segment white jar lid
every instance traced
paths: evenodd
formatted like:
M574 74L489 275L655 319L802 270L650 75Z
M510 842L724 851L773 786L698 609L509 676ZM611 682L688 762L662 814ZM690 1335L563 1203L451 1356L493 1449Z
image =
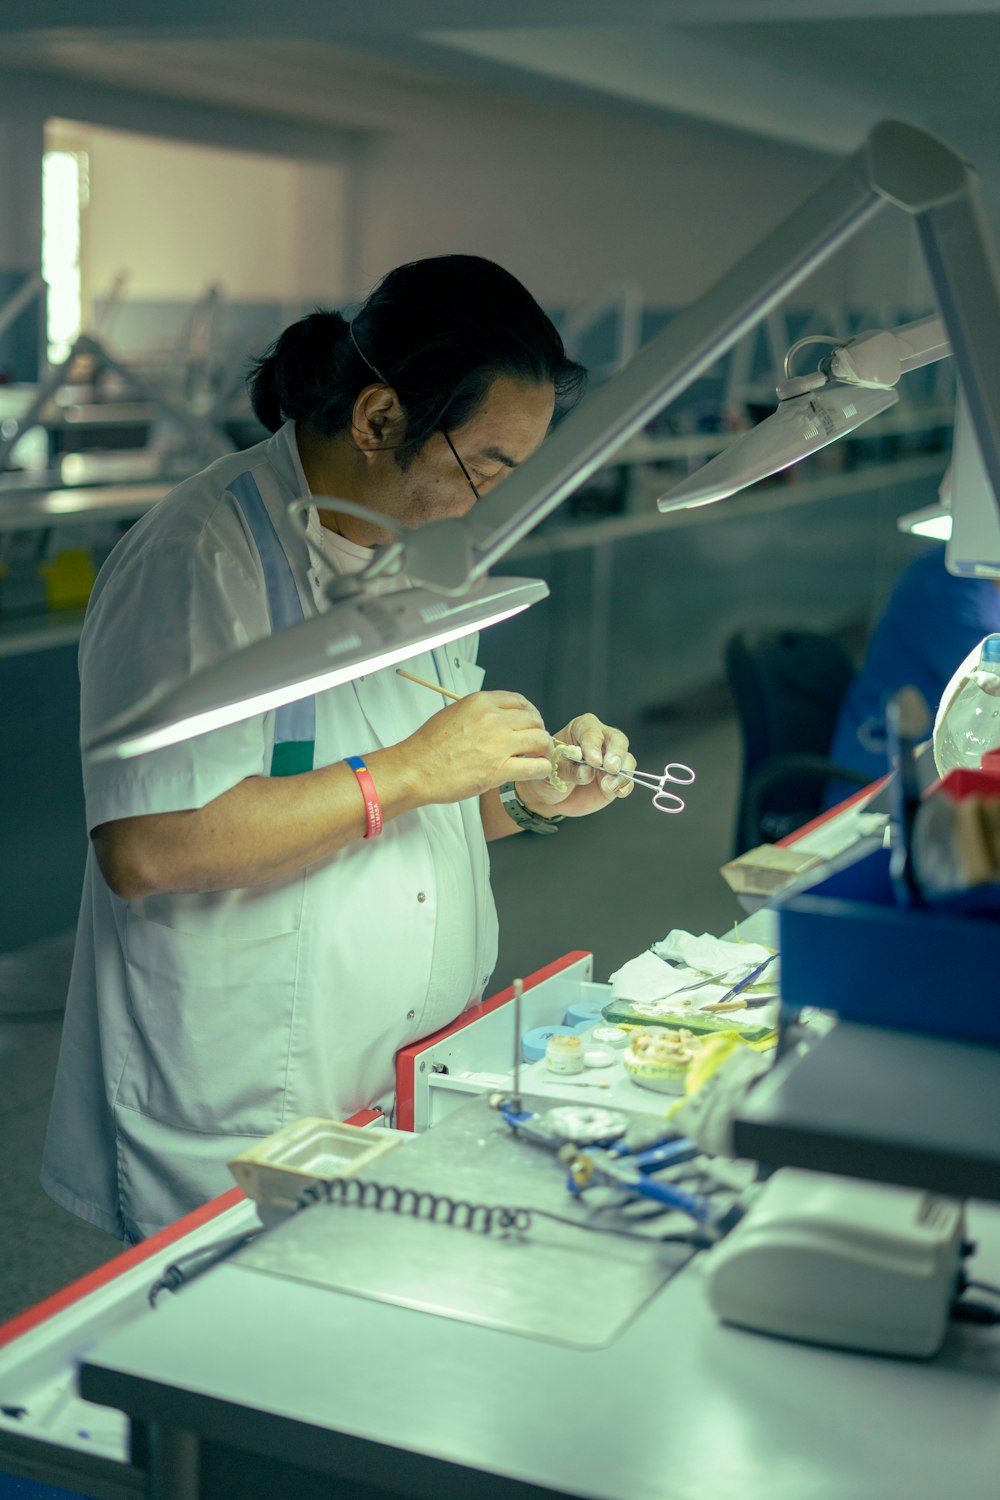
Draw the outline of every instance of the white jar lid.
M606 1068L616 1061L616 1055L612 1048L603 1046L593 1046L586 1049L583 1055L583 1061L586 1068Z

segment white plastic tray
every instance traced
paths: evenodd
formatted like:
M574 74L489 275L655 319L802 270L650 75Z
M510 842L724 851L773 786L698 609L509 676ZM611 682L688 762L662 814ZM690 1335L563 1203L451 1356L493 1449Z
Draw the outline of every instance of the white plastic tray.
M366 1128L315 1117L302 1117L233 1159L227 1164L238 1184L247 1195L260 1205L290 1211L294 1209L304 1188L312 1183L357 1174L398 1144L398 1135L385 1130L372 1131Z

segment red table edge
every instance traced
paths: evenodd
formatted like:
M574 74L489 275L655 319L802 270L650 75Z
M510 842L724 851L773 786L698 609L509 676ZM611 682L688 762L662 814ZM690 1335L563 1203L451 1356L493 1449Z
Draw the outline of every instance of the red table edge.
M791 833L776 841L778 847L787 847L793 845L804 836L846 810L862 799L872 796L884 786L889 778L886 776L859 790L831 808L818 815Z
M0 1349L147 1259L223 1213L244 1199L245 1195L239 1187L235 1186L226 1192L200 1206L155 1234L117 1255L0 1325ZM345 1123L365 1126L380 1117L381 1111L365 1110L351 1116Z
M16 1339L226 1211L244 1198L242 1190L235 1186L225 1193L200 1206L147 1239L123 1252L0 1325L0 1349ZM512 986L468 1009L452 1023L418 1042L400 1050L396 1058L397 1094L396 1128L413 1130L413 1078L416 1059L424 1049L459 1031L512 999ZM522 981L525 989L531 988L589 955L586 951L572 951L528 976ZM349 1117L345 1123L368 1126L381 1117L381 1111L367 1108Z
M512 1000L514 993L512 985L464 1011L456 1020L432 1034L399 1050L396 1055L396 1098L395 1127L402 1130L414 1131L414 1078L417 1059L423 1051L451 1036ZM588 950L574 950L527 976L521 981L525 990L532 988L583 959L592 957Z

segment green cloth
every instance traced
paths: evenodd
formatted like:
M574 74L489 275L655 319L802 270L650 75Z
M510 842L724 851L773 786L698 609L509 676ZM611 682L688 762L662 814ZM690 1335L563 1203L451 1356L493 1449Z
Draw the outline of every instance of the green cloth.
M650 1015L626 1000L613 1000L603 1008L602 1015L608 1023L621 1026L661 1026L676 1029L686 1029L696 1036L724 1032L734 1032L748 1042L758 1041L773 1034L774 1027L751 1022L730 1013L714 1015L694 1010L665 1011Z
M270 772L271 777L296 775L313 769L314 751L314 741L288 741L276 744L273 751Z

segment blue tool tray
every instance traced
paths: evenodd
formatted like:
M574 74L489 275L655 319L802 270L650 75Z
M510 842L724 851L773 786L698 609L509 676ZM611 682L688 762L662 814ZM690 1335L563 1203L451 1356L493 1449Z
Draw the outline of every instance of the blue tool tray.
M1000 913L970 915L931 908L903 908L897 905L889 876L889 851L879 848L843 865L812 886L799 886L773 902L779 914L782 1001L794 1007L813 1006L837 1012L842 1017L891 1028L925 1032L1000 1044Z

